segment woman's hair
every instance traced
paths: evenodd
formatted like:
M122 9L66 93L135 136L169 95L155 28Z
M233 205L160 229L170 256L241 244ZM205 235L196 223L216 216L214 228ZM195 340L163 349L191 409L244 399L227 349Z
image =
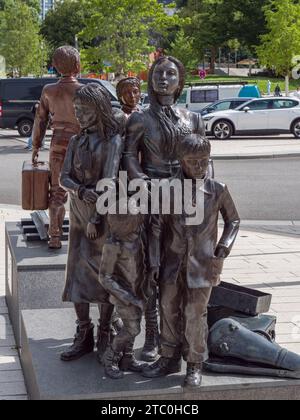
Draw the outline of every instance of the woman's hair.
M184 156L189 155L195 155L203 154L210 155L211 151L211 145L208 139L205 138L198 134L192 134L187 136L178 143L177 148L178 155L180 158L184 158Z
M65 75L74 75L80 73L80 55L77 49L71 46L62 46L55 50L52 61L53 65L60 74Z
M127 86L128 85L132 85L130 86L137 87L140 91L141 87L141 84L139 79L135 77L128 77L119 81L116 87L116 92L119 100L122 105L123 103L122 98L123 92L123 88Z
M169 108L169 115L161 111L161 107L153 87L153 76L156 66L164 62L168 61L176 65L179 75L178 87L174 95L174 104L180 96L183 90L185 82L185 69L183 64L176 58L169 56L164 56L157 59L153 64L150 70L148 80L148 92L150 103L150 112L154 118L158 121L159 128L162 138L162 152L170 159L175 158L176 150L176 146L182 134L178 127L174 126L178 122L178 118L170 106Z
M97 83L88 83L79 89L76 93L74 99L79 99L83 103L87 105L92 105L95 109L97 115L97 119L99 128L99 133L102 134L103 133L105 139L109 139L118 133L119 131L118 123L114 116L112 107L109 95L106 89L101 85Z

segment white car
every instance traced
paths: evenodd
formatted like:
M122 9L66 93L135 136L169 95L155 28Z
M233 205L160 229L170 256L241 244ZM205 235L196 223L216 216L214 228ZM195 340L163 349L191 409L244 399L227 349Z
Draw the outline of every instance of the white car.
M295 98L285 97L273 97L271 98L254 99L244 104L233 110L212 113L203 117L207 134L212 135L219 140L227 140L233 135L263 135L288 133L292 133L296 138L300 138L300 100Z

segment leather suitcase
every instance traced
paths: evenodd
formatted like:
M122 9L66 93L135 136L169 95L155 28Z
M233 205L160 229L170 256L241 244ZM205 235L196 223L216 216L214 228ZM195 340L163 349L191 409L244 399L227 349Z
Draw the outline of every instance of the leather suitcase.
M210 300L210 305L216 306L220 306L252 316L257 316L258 314L267 313L270 309L272 298L271 294L264 293L257 290L248 288L233 284L224 282L223 282L217 287L213 288L212 294Z
M49 205L49 190L50 170L48 162L37 162L35 165L31 162L24 162L22 172L22 208L25 210L47 210Z

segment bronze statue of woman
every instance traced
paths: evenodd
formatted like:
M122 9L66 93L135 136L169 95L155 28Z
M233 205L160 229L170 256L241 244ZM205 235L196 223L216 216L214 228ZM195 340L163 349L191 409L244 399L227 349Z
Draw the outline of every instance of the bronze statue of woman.
M182 63L174 57L164 56L157 59L150 69L148 81L148 91L150 103L150 107L133 114L128 121L126 129L125 147L122 164L124 169L128 171L129 179L142 178L150 183L150 179L182 178L182 170L177 154L177 146L186 136L193 133L203 135L205 134L204 126L201 116L185 109L177 108L176 103L183 90L185 81L185 69ZM148 269L151 281L157 280L159 273L159 264L154 256L160 254L151 247L153 252L148 252ZM165 369L180 371L180 367L175 358L170 360L170 366ZM162 232L159 248L163 242L166 232ZM155 369L164 369L159 360ZM149 227L147 233L147 240L151 241Z
M81 128L81 133L71 139L67 152L60 179L60 184L70 194L70 230L65 290L63 294L63 301L73 302L77 316L77 330L73 345L60 356L63 361L69 361L77 359L94 350L94 344L93 325L89 316L90 303L101 304L97 346L99 361L104 352L109 338L112 316L114 307L108 301L108 297L98 280L102 249L106 236L106 219L97 215L96 204L98 197L96 190L97 182L104 178L116 179L118 174L122 147L122 139L119 133L119 126L114 116L109 96L105 89L100 84L90 83L80 88L76 93L74 101L75 113Z

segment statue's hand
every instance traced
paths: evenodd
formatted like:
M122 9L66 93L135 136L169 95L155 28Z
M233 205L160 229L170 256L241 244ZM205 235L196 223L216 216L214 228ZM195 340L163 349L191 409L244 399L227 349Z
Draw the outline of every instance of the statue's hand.
M228 258L226 257L230 254L229 253L228 249L223 246L218 246L215 252L215 256L218 258Z
M39 154L39 149L35 148L33 148L32 155L32 163L35 164L37 162Z
M87 204L96 204L97 201L99 197L97 193L93 191L86 189L84 192L82 197L84 202Z
M99 235L96 224L88 223L87 228L87 235L90 240L96 240L99 236Z

